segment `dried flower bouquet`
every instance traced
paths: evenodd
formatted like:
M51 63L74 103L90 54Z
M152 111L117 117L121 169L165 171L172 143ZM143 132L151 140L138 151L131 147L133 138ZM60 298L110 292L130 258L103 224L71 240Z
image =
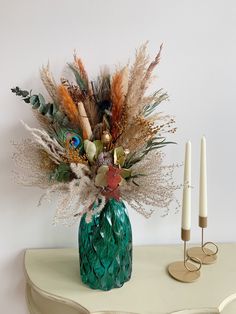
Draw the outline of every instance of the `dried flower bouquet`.
M152 80L153 71L160 61L162 46L154 60L150 63L146 52L147 48L145 43L136 52L134 63L130 67L126 66L117 68L113 74L106 69L102 69L96 80L90 81L81 59L75 55L73 63L68 64L75 77L74 83L63 77L57 84L47 66L40 69L41 79L51 99L48 103L43 95L20 89L19 87L12 88L12 92L21 97L24 102L30 104L41 127L37 128L32 128L22 122L33 137L16 144L15 162L24 170L19 175L20 180L25 184L38 186L46 189L44 197L49 198L56 193L58 199L55 220L68 224L73 224L82 215L86 213L86 221L90 221L93 214L102 211L108 199L124 200L145 217L149 217L155 208L164 208L168 210L170 204L173 200L176 187L172 180L173 166L163 166L163 154L160 149L170 143L166 139L166 133L175 133L174 121L170 116L155 112L160 103L168 99L168 95L161 89L150 95L145 95Z

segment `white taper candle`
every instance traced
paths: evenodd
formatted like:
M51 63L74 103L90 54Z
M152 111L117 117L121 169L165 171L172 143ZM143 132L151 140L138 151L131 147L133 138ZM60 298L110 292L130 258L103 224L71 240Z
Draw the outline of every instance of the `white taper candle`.
M190 230L191 226L191 143L189 140L186 144L185 153L184 175L183 199L182 208L182 229L186 230Z
M207 217L207 174L206 155L206 140L204 136L203 136L201 140L201 144L200 163L200 179L199 198L199 216L202 217Z

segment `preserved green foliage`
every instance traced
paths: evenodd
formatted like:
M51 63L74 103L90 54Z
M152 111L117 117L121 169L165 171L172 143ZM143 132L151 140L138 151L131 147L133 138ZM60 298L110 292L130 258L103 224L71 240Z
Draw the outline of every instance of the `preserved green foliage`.
M65 163L60 163L51 175L49 179L61 182L67 182L71 180L72 175L73 175L69 164Z
M22 90L18 87L15 87L10 90L18 96L21 96L23 101L26 103L30 103L32 107L32 109L37 109L39 113L40 113L46 117L52 122L56 122L60 124L60 125L67 126L69 121L67 117L64 113L60 111L57 104L53 103L46 103L45 99L44 99L43 95L39 94L31 94L31 90L29 93L27 90Z

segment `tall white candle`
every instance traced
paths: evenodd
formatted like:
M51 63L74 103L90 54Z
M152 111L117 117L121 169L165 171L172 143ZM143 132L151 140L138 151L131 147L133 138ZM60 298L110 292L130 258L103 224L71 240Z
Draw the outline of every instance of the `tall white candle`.
M199 216L202 217L207 217L207 178L206 151L206 140L204 136L203 136L201 140L201 144L200 163L200 187L199 192L200 190L199 197Z
M184 175L184 183L183 194L182 213L182 229L186 230L190 230L191 226L191 143L189 140L186 144L185 153Z

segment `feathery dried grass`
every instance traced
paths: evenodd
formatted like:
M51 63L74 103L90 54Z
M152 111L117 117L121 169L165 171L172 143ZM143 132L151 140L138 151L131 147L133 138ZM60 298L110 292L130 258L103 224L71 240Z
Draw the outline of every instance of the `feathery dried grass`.
M124 102L125 98L128 88L128 79L127 67L117 72L113 75L111 86L111 92L112 110L111 115L112 113L112 127L111 132L114 142L120 134L122 129L121 120L122 115L124 107Z
M156 66L158 65L160 61L161 53L163 46L163 44L161 44L159 51L154 60L152 61L147 69L146 73L142 82L141 89L141 97L140 97L141 99L147 89L149 84L152 77L152 73Z
M31 133L33 137L35 142L39 145L40 145L41 149L45 151L48 155L51 160L56 164L60 164L64 160L65 156L65 150L55 139L50 137L46 131L35 128L30 128L27 124L22 121L21 121L25 128Z
M49 156L42 148L40 144L37 143L31 139L26 139L19 143L13 143L15 150L13 155L13 159L15 166L14 176L17 183L22 184L26 186L36 186L41 188L46 189L52 186L54 182L49 179L50 174L54 171L56 165Z
M167 133L175 133L177 128L172 125L175 125L175 120L172 116L168 115L160 115L158 120L157 120L154 122L157 128L158 128L159 136L163 136Z
M52 124L51 124L49 119L43 115L37 110L32 109L34 117L36 118L41 128L47 131L48 134L53 135L55 133L53 128Z
M62 111L67 115L70 121L74 127L78 127L79 125L80 120L79 117L79 113L77 107L73 101L67 89L64 85L60 85L58 88L58 92L61 106Z
M135 152L144 146L146 142L152 138L157 132L159 128L154 126L153 123L152 123L141 117L136 117L136 119L129 125L128 126L118 139L116 143L116 146L122 146L127 149L128 149L132 152Z
M131 123L133 119L135 119L137 115L138 115L140 111L139 102L141 98L142 94L142 88L143 80L146 74L146 69L149 59L147 55L146 48L147 50L147 43L144 43L136 52L136 54L135 61L132 67L131 67L129 79L128 89L125 101L126 103L125 108L125 112L124 119L127 121L123 121L127 125Z
M58 100L57 85L49 68L49 62L46 67L42 66L42 67L40 70L40 76L43 83L48 93L54 102L54 103L58 104L59 98Z
M55 223L61 222L66 225L71 225L78 221L81 216L86 213L86 220L89 222L91 218L94 213L98 213L102 210L105 205L105 197L101 195L100 189L95 186L93 181L90 177L91 172L88 166L80 163L76 164L71 164L71 169L77 178L68 183L62 183L54 184L43 196L41 200L44 198L50 199L55 192L57 196L57 205L56 212L54 220ZM98 205L95 210L91 210L94 203Z
M160 49L154 60L148 65L148 57L146 52L147 42L137 50L135 60L130 72L129 84L124 107L121 119L121 124L120 133L116 144L132 149L133 148L136 152L146 142L154 136L163 126L154 126L154 120L148 116L153 114L157 106L164 100L168 99L168 95L160 90L150 96L144 96L147 88L152 78L152 73L154 69L159 63L162 49L162 45L161 44Z
M176 210L179 206L179 205L174 193L180 186L174 184L173 171L179 165L164 166L163 164L164 154L159 151L152 151L143 159L132 167L132 175L137 177L133 180L129 180L126 184L121 186L120 189L122 197L132 207L138 212L148 218L157 208L165 210L164 214L167 214L171 208L171 204L174 200L176 204Z
M77 57L76 52L74 55L74 65L76 69L77 69L80 74L82 79L86 85L88 89L89 87L89 83L88 76L82 61L81 58Z

